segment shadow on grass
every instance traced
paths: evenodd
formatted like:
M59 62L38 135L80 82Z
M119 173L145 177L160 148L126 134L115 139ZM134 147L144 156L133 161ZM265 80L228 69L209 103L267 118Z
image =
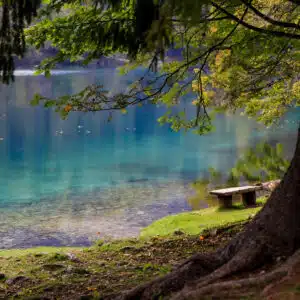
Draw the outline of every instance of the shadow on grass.
M234 210L243 210L257 207L261 207L264 206L268 198L266 197L262 197L257 199L256 205L246 207L241 203L236 203L231 206L233 207L228 208L222 207L218 207L216 210L216 211L221 212L226 212Z

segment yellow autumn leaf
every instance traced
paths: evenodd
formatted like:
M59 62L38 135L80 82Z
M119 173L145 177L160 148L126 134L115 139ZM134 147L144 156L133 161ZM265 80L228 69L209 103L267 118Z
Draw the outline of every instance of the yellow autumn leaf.
M299 101L300 97L300 81L298 81L294 83L292 87L292 93L295 98Z
M195 93L196 92L199 90L198 85L194 84L192 85L192 89Z
M214 26L213 25L210 29L211 32L213 33L217 32L218 28Z
M220 66L223 60L223 56L222 52L218 52L216 55L215 60L216 65L219 66Z
M192 85L192 89L195 93L196 92L199 90L199 85L197 80L193 80Z
M209 77L207 76L202 76L202 83L203 85L207 85L209 82Z
M65 106L64 109L66 112L69 112L72 108L73 107L69 104Z

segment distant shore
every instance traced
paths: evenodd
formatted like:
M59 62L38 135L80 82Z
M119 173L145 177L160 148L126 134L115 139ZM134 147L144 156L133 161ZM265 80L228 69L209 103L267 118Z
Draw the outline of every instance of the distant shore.
M37 67L44 59L55 56L59 52L55 48L49 47L37 51L33 49L29 49L22 59L16 58L14 62L16 69L33 69ZM68 60L64 62L59 63L55 66L58 68L73 67L81 67L89 69L113 67L117 67L123 65L127 61L122 55L117 55L113 57L106 57L104 56L99 58L92 61L87 65L83 65L83 59L75 62L71 62Z

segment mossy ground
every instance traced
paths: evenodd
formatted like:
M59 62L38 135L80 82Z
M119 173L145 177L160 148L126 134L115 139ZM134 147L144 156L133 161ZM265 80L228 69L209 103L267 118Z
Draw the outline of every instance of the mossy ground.
M20 257L25 256L29 254L38 254L42 253L47 254L65 252L69 252L75 250L79 250L83 248L75 247L35 247L37 248L18 249L0 250L0 259L4 257L9 257L7 258L14 257Z
M7 299L38 299L44 297L48 299L79 299L83 296L88 296L97 299L128 289L153 278L167 273L180 262L195 253L211 251L227 241L233 234L232 229L228 233L224 232L220 238L199 240L199 236L191 236L183 235L164 238L153 238L145 240L134 239L123 241L108 242L85 249L60 249L60 251L47 253L47 248L41 252L34 250L31 254L29 250L21 255L0 256L0 271L7 277L0 282L0 298Z

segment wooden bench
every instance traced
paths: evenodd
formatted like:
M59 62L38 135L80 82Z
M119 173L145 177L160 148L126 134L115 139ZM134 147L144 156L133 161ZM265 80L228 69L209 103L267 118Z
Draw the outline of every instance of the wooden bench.
M260 185L258 186L247 186L228 188L216 190L211 191L210 194L218 196L219 202L220 202L220 206L223 207L227 208L232 207L232 205L233 195L238 194L242 195L242 200L244 205L247 206L252 206L256 205L256 191L261 190L264 188Z

